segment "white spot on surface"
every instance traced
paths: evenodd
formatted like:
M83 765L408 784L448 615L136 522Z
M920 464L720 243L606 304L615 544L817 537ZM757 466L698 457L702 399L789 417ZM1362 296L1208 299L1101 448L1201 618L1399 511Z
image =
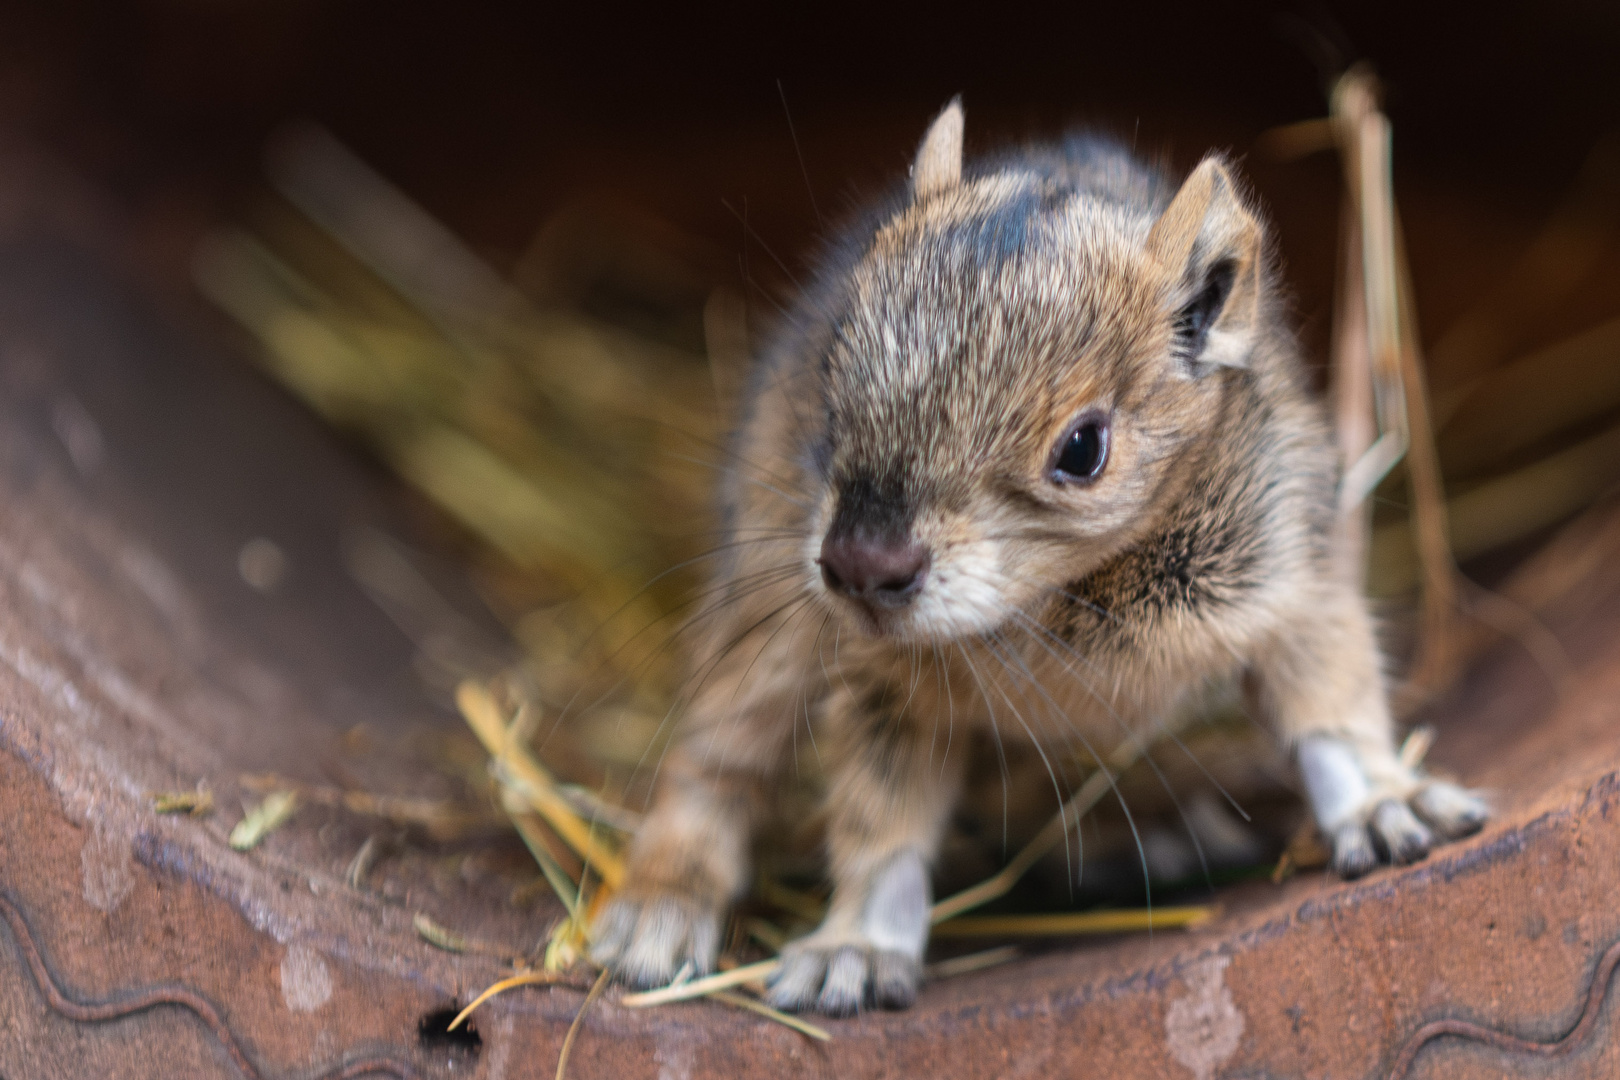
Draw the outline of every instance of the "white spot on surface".
M658 1035L654 1053L654 1062L658 1067L657 1080L694 1080L694 1055L693 1048L687 1036L671 1033Z
M304 1013L313 1012L323 1006L332 997L333 987L330 971L324 959L313 949L306 945L296 943L288 947L280 966L280 978L283 1000L289 1010Z
M83 896L91 906L103 912L110 913L117 909L134 888L134 874L131 853L127 844L120 839L99 831L93 831L80 851L83 876Z
M275 591L282 583L287 575L289 563L284 552L277 544L265 537L256 537L246 542L240 550L237 561L240 577L252 588L267 595Z
M1224 984L1224 971L1230 962L1230 957L1212 956L1194 965L1182 976L1189 992L1169 1005L1166 1016L1167 1045L1172 1056L1193 1073L1197 1080L1212 1080L1218 1068L1236 1052L1245 1027L1245 1017L1235 1006L1230 990Z

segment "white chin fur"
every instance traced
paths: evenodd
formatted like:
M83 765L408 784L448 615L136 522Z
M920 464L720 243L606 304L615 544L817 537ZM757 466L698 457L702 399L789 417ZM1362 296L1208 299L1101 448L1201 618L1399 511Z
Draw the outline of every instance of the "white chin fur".
M986 542L952 548L949 559L937 560L912 607L908 630L920 637L943 639L981 634L998 626L1006 619L1010 609L1005 597L1006 582L1000 570L995 545Z

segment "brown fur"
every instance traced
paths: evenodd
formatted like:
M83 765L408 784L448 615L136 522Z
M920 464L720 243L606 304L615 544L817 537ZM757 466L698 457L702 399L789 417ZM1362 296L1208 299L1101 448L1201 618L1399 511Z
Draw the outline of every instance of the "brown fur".
M1135 730L1154 727L1213 682L1247 676L1257 706L1301 757L1315 805L1345 873L1420 855L1434 839L1476 828L1485 811L1466 794L1415 775L1397 762L1381 666L1364 601L1333 568L1336 463L1322 412L1307 392L1295 343L1280 315L1261 227L1221 158L1207 157L1178 190L1110 144L1080 139L963 169L960 107L953 102L925 138L909 188L850 229L759 365L745 403L724 496L734 543L694 673L694 692L661 774L656 805L631 847L628 884L597 925L598 956L630 981L649 985L712 964L725 907L746 889L748 840L796 743L814 740L828 770L828 853L835 892L825 925L788 950L773 1001L834 1011L910 1001L922 947L916 914L960 781L969 732L993 727L998 739L1031 741L1044 756L1095 761ZM905 604L867 609L828 589L818 562L828 533L922 544L930 559L920 590ZM1110 419L1107 465L1090 484L1053 480L1054 448L1088 415ZM1202 336L1191 313L1219 293Z

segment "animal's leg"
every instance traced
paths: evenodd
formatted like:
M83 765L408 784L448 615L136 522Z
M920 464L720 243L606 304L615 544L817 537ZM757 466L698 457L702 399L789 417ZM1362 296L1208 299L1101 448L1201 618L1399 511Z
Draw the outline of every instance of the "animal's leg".
M1262 707L1294 749L1315 820L1332 843L1332 868L1345 877L1358 877L1382 862L1407 863L1423 858L1436 843L1477 832L1490 814L1482 799L1450 783L1430 778L1402 764L1396 751L1386 689L1372 627L1361 599L1347 587L1330 595L1310 617L1297 620L1262 649L1256 665L1258 696Z
M929 870L959 785L961 755L941 761L944 741L927 721L885 707L861 708L849 698L839 698L829 711L842 728L830 775L828 838L833 891L828 912L818 930L783 949L783 962L772 983L768 1000L779 1008L849 1014L869 1003L892 1008L908 1006L914 999L929 931L930 888Z
M684 967L701 976L714 969L727 908L747 889L752 828L764 808L802 702L805 678L789 635L777 635L769 622L752 635L760 641L744 641L717 666L692 705L660 771L654 803L629 847L626 881L592 926L592 958L629 984L644 987L668 984Z
M736 773L718 774L694 762L687 746L673 750L653 806L631 844L624 887L612 898L592 928L592 960L611 968L620 979L639 988L668 984L682 967L690 963L692 974L707 974L717 959L725 910L746 886L750 831L760 797L758 778Z

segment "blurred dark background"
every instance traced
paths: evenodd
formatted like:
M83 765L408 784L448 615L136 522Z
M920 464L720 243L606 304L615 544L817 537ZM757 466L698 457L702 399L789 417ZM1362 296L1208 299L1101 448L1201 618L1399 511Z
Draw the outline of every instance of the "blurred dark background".
M1331 289L1338 184L1331 154L1283 165L1250 152L1259 131L1323 113L1325 76L1333 64L1367 57L1385 78L1396 135L1397 190L1405 209L1426 335L1440 330L1484 290L1565 193L1620 103L1620 7L1600 0L1501 6L1396 3L1004 6L711 5L700 11L612 5L407 4L346 0L139 0L123 4L62 1L0 8L0 120L112 191L143 229L142 254L160 279L183 282L192 239L257 185L266 135L291 118L321 122L499 266L510 268L543 222L581 199L635 207L711 244L721 261L736 263L745 248L738 214L790 265L803 256L818 226L784 110L785 94L816 200L829 218L857 193L902 169L928 117L955 92L965 95L971 148L1054 131L1073 122L1100 124L1186 168L1210 145L1239 153L1279 226L1308 341L1323 344Z

